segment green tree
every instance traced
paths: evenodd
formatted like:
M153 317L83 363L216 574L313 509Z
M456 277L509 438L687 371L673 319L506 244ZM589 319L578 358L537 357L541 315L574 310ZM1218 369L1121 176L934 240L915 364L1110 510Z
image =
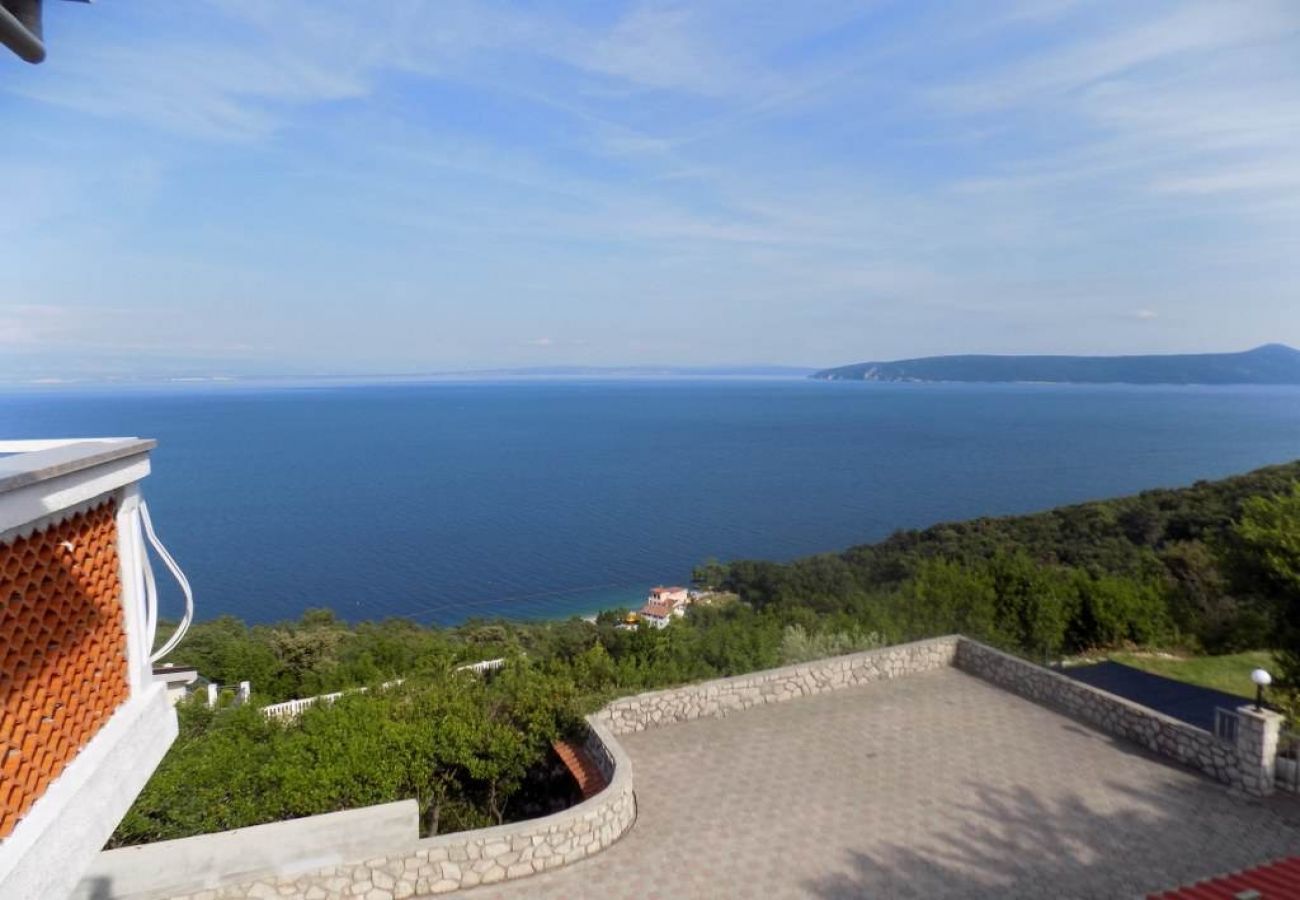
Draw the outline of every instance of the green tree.
M918 563L914 575L901 592L900 606L908 638L930 637L956 632L1003 646L1013 645L1015 634L1001 629L998 615L997 592L993 576L987 565L966 565L946 559L925 559Z
M1257 592L1274 611L1276 626L1274 646L1277 651L1284 683L1293 690L1300 690L1300 482L1296 482L1288 493L1274 497L1252 497L1243 504L1241 518L1235 529L1234 559L1238 576Z
M1144 644L1158 643L1169 636L1171 628L1165 595L1157 582L1108 575L1092 576L1080 570L1072 570L1071 583L1076 596L1066 636L1068 648L1074 651L1118 646L1124 644Z
M721 590L725 585L729 568L714 557L709 557L702 563L694 568L692 572L692 582L701 589L708 590Z
M1025 552L999 554L990 564L996 598L995 603L998 633L1010 637L1012 645L1037 659L1046 660L1060 653L1064 645L1066 630L1073 613L1072 604L1074 597L1060 571L1035 563Z
M290 723L268 720L252 705L215 711L193 702L180 706L181 734L121 824L111 843L115 846L167 839L414 797L428 834L501 823L510 816L510 804L530 770L544 760L552 739L579 726L573 683L542 672L536 664L517 658L491 681L469 673L446 671L380 690L348 693L336 701L311 707Z

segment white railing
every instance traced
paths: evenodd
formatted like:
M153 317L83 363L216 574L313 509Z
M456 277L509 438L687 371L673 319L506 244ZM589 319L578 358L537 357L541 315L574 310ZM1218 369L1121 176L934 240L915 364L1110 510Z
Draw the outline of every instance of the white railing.
M330 703L347 693L364 693L369 689L365 686L345 691L340 691L304 698L298 698L262 707L261 712L269 718L286 719L296 718L304 710L320 703ZM457 666L452 671L480 674L501 669L505 664L507 658L503 657ZM381 689L402 684L406 679L398 679L380 684Z
M453 671L471 671L478 674L501 669L505 665L506 659L505 657L480 661L475 663L458 666Z
M363 686L357 688L304 698L299 698L262 707L261 712L269 718L279 718L283 719L296 717L304 710L320 703L330 703L348 693L364 693L368 691L368 687ZM404 683L405 679L398 679L382 683L379 688L384 689Z
M295 718L304 710L322 702L331 702L347 692L340 691L327 694L304 698L295 699L262 707L261 712L269 718ZM363 692L367 689L363 687L356 690Z
M1239 722L1240 718L1235 711L1220 707L1215 707L1214 732L1216 737L1226 742L1235 744L1239 728Z

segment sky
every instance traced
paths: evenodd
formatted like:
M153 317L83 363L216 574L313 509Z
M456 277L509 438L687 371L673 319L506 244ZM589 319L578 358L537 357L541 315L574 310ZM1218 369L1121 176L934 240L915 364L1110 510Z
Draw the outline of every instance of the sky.
M952 3L729 0L663 3L186 0L106 0L97 4L46 3L47 63L34 67L0 54L0 379L393 373L558 365L828 365L944 353L1122 353L1238 350L1273 340L1300 346L1300 3L1289 0Z

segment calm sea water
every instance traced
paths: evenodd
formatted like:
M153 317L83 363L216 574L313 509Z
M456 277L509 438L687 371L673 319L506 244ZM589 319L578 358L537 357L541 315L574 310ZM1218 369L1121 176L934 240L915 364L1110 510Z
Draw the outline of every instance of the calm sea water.
M398 386L61 391L0 395L0 434L11 438L139 434L160 440L146 489L158 530L194 581L201 619L229 612L255 622L293 617L309 606L330 606L352 619L399 615L448 624L473 616L552 617L638 602L651 584L686 580L691 566L709 556L784 559L882 538L895 529L983 515L1014 513L1225 475L1300 457L1300 388L893 385L784 381L622 382L445 383Z

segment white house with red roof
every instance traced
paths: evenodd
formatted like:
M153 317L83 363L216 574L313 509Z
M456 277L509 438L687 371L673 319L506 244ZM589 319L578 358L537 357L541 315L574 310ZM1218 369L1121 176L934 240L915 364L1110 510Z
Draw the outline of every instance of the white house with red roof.
M677 586L656 586L650 590L647 600L639 612L640 620L653 627L660 628L666 627L673 617L681 617L685 615L686 608L691 602L689 592L686 588Z
M656 586L649 591L648 602L655 603L669 604L676 608L689 602L689 592L687 588L678 586Z

